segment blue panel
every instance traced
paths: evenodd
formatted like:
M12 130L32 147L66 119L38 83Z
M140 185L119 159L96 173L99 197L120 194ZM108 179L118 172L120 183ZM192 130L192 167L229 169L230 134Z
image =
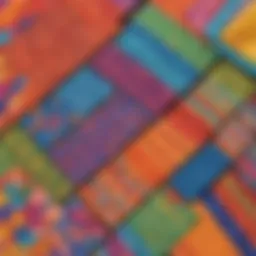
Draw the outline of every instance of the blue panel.
M12 37L11 32L10 32L6 30L2 30L0 27L0 46L6 45L7 44L11 41Z
M219 36L221 31L227 24L234 15L236 12L240 10L243 4L243 1L241 0L228 0L226 4L221 8L219 13L214 17L214 20L210 23L209 24L207 28L208 34L210 34L212 36Z
M187 89L191 84L197 75L197 71L188 63L183 60L178 53L172 52L166 47L155 37L151 33L141 26L134 23L128 27L123 34L118 40L118 43L122 50L124 51L141 64L147 68L168 86L172 89L177 92L181 92Z
M83 68L76 73L66 82L65 82L55 94L49 97L36 109L32 113L27 115L22 119L21 124L35 139L40 146L44 148L50 147L55 140L63 135L72 127L79 124L83 118L89 114L111 95L112 87L95 74L92 70Z
M177 190L180 195L187 199L193 199L198 196L201 190L207 186L217 177L225 170L226 166L230 163L230 159L223 153L213 144L208 144L182 168L171 178L170 182L170 186Z
M128 226L130 225L127 225L118 232L119 237L124 244L126 244L130 251L131 250L133 252L134 256L152 256L152 254L145 244L145 241Z
M83 115L88 112L90 112L101 99L104 98L111 93L112 87L108 83L103 80L96 74L92 70L88 69L82 69L73 76L73 77L64 84L62 86L55 96L55 99L63 102L67 102L72 111L79 115Z

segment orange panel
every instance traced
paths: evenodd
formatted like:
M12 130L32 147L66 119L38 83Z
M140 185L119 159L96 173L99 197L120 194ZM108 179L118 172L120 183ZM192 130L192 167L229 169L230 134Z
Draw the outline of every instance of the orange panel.
M169 114L169 125L177 130L182 134L189 140L193 142L195 147L196 148L202 144L208 137L210 134L211 128L207 125L205 121L197 115L191 110L183 104L180 105L180 106Z
M154 2L161 10L172 18L174 18L178 21L184 24L186 22L185 15L185 13L199 0L182 0L178 1L162 0L153 0L153 4Z
M122 11L115 2L116 1L102 0L86 1L86 5L84 0L69 0L71 5L74 7L77 12L81 14L81 15L86 21L89 20L102 25L108 23L112 25L114 21L115 23L119 17L120 19L122 14Z
M184 137L178 130L173 127L171 127L165 119L160 121L146 133L131 147L126 151L125 156L133 167L132 169L138 170L141 176L145 181L145 182L151 186L153 186L157 184L170 175L175 171L178 166L184 162L190 153L192 149L191 142Z
M199 218L199 222L197 226L188 233L177 245L170 255L175 256L215 256L219 255L232 256L240 256L242 255L221 228L216 222L208 210L202 204L198 203L193 207Z
M237 53L239 53L242 57L251 62L255 65L256 61L256 38L255 34L256 14L256 1L248 1L248 3L244 9L224 28L221 36L224 41L231 47L235 49Z

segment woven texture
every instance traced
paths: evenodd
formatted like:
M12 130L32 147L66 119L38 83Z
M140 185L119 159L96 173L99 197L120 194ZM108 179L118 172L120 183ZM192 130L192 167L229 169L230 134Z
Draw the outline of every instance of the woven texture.
M0 1L0 256L256 256L256 83L256 2L252 0L153 0L149 1L129 0L19 0Z

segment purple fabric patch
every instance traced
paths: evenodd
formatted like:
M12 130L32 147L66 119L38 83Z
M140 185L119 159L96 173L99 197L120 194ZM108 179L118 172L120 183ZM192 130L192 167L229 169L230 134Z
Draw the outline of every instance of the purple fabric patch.
M127 247L124 243L117 238L115 237L111 237L111 238L107 243L105 247L101 250L99 252L99 256L101 255L108 256L134 256L134 255Z
M133 60L127 55L120 50L115 44L111 44L100 52L93 61L91 65L103 75L110 79L118 86L129 94L145 104L149 109L155 113L161 112L164 106L174 98L174 93L149 72Z
M116 93L115 96L94 115L84 121L78 131L65 138L53 148L50 152L51 157L56 163L71 180L76 183L82 182L82 178L87 178L91 176L93 172L99 168L121 150L125 143L132 139L139 131L146 126L151 118L149 111L142 105L130 97L122 93Z

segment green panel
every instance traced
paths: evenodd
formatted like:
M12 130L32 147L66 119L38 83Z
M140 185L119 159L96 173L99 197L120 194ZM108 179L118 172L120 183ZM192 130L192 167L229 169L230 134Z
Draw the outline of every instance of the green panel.
M186 60L198 70L200 71L207 67L210 63L214 61L216 56L209 47L197 40L193 35L186 31L179 25L174 21L167 17L159 10L153 5L147 5L142 11L138 13L135 19L139 24L143 26L149 30L157 37L167 45L170 49L175 50L181 54Z
M135 217L130 221L129 226L137 236L141 237L147 246L150 251L155 256L163 255L165 252L169 251L170 247L173 247L180 237L184 234L195 224L196 220L195 214L191 211L190 207L182 204L174 202L165 192L162 192L156 195L155 195L153 199L143 207Z
M63 198L67 196L71 189L71 184L51 162L44 152L40 150L37 146L27 135L21 128L16 127L12 129L4 136L3 140L8 146L11 152L20 166L24 168L31 176L35 180L46 188L54 198L58 200Z
M209 75L187 99L185 102L186 105L205 120L212 126L214 127L219 124L219 122L225 119L234 109L251 95L255 92L255 85L239 72L236 68L231 65L227 63L223 63L215 67Z
M0 176L2 176L10 168L14 166L15 164L15 162L11 154L6 145L2 142L0 142Z

